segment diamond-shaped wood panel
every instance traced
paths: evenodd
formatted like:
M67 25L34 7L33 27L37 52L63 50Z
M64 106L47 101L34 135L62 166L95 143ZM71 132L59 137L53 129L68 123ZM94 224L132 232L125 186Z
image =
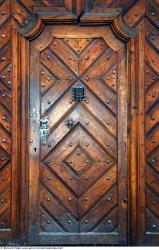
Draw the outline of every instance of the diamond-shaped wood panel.
M10 31L10 23L9 19L10 15L10 1L6 0L0 4L0 22L1 28L0 26L1 31L0 40L0 230L7 229L11 228L11 168L10 164L11 158L11 88L12 84L11 59Z
M145 81L146 93L145 91L146 99L146 146L147 146L146 150L147 154L146 183L146 230L149 232L159 232L159 218L158 220L159 212L158 207L159 197L159 193L158 189L159 183L159 139L158 135L159 127L159 72L157 64L159 59L158 48L159 44L157 39L158 31L150 22L146 22L146 36L147 40L146 45L146 64ZM155 16L155 12L153 10L148 13L151 17Z
M41 192L41 228L45 231L53 231L86 232L90 231L99 232L110 232L118 228L118 208L117 179L116 150L117 146L116 135L116 110L117 100L116 85L118 70L116 62L116 53L107 46L103 39L82 39L68 38L61 39L55 38L52 42L46 49L41 52L41 62L43 69L41 72L41 84L45 90L45 94L42 93L41 104L41 114L49 115L51 133L46 147L41 147L41 183L42 187ZM72 99L72 89L79 86L84 86L86 94L86 99L77 102ZM66 126L66 121L70 119L73 121L73 127ZM59 219L59 209L64 211ZM48 88L48 78L53 77L50 81ZM101 223L101 219L105 217L104 223ZM96 217L96 222L92 219ZM45 73L46 71L46 78L44 78ZM54 210L50 208L54 206ZM64 214L67 214L66 219Z

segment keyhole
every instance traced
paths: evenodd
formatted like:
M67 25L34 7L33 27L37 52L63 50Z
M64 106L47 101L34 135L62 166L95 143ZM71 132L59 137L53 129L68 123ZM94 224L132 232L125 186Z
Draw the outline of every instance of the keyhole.
M34 148L35 153L36 152L36 148Z

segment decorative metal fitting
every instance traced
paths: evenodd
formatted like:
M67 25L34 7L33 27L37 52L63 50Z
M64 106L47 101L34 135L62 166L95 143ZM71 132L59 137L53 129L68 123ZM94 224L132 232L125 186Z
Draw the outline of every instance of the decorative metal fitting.
M46 145L47 143L50 131L50 128L48 128L48 124L50 121L48 116L45 117L40 119L40 127L39 131L41 143L42 145Z
M81 101L86 99L86 90L84 86L75 86L77 87L73 87L72 90L72 100L75 101Z
M71 118L66 120L65 121L65 125L69 128L73 127L73 126L75 123L75 121Z

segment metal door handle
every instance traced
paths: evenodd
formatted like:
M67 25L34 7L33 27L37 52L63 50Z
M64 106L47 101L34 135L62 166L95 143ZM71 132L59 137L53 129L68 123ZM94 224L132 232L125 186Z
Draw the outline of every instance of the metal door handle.
M45 117L40 119L40 125L39 132L41 143L42 145L46 145L47 143L50 132L50 128L48 127L48 123L50 123L49 117L47 116Z

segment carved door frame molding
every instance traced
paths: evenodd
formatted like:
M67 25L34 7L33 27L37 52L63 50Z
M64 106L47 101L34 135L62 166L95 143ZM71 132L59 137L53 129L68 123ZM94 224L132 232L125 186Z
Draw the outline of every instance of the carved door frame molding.
M13 74L15 85L21 84L21 90L20 132L21 136L19 153L21 158L19 165L19 178L20 182L19 189L19 229L22 242L27 242L28 224L28 151L29 145L28 130L29 108L28 104L29 92L29 77L28 73L29 57L29 41L36 38L41 33L44 28L45 24L73 24L78 23L81 25L104 25L109 24L116 35L127 42L128 58L127 57L129 63L127 71L128 72L129 86L128 100L129 110L128 118L129 122L129 139L128 137L129 146L128 163L129 161L128 178L129 182L128 187L129 199L128 201L129 217L128 221L129 227L127 234L130 238L128 240L129 244L142 244L142 238L144 234L144 216L143 210L144 204L144 191L145 155L143 154L145 146L144 123L145 118L144 105L145 102L144 97L144 51L143 51L145 38L142 32L137 33L134 29L127 26L122 19L122 9L116 8L108 8L99 14L92 12L86 13L80 16L80 12L83 9L80 4L76 10L76 14L70 11L69 14L65 12L53 11L53 8L41 7L35 8L35 14L33 17L31 22L19 31L14 29L12 33L13 41L14 45L13 50ZM16 101L17 96L13 96L13 102ZM141 224L137 225L140 217ZM139 58L136 62L135 58ZM143 53L138 53L142 51Z

